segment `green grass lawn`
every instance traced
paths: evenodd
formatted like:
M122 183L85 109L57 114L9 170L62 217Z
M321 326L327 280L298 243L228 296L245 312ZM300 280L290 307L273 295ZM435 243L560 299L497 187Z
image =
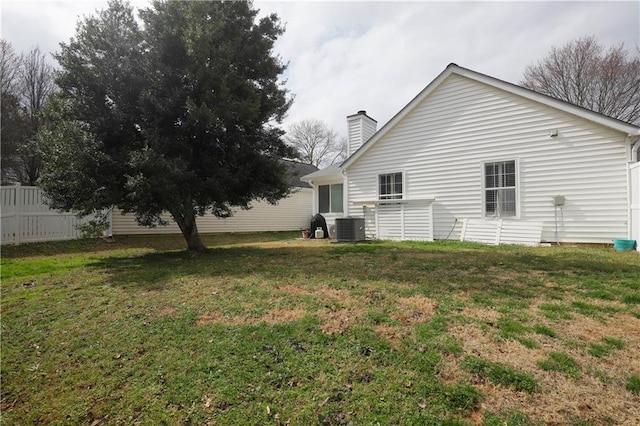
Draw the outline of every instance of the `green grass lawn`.
M638 380L640 376L640 256L635 252L617 252L610 248L551 248L492 247L456 242L374 242L343 244L298 239L298 232L203 236L208 251L197 255L185 252L181 237L124 237L111 244L90 240L2 247L1 424L116 424L385 425L448 424L452 425L633 424L640 419Z

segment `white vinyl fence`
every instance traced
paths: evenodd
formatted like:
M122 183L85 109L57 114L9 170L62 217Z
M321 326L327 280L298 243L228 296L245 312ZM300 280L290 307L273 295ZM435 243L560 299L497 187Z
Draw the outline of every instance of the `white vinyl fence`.
M44 199L42 192L38 187L28 186L10 186L8 187L0 187L0 206L1 244L18 244L28 242L36 242L75 239L81 237L81 233L77 226L87 223L92 217L78 218L75 213L67 212L61 213L48 207Z

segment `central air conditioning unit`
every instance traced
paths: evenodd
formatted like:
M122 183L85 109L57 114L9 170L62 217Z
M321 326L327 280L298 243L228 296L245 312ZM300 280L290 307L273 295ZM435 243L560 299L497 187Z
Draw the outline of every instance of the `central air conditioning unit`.
M336 232L336 238L338 242L356 242L365 240L365 231L364 218L352 217L345 218L335 218Z

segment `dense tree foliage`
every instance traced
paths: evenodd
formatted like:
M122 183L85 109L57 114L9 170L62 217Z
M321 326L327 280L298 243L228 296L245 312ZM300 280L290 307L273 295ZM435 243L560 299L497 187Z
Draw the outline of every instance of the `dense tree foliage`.
M594 37L582 37L574 40L559 48L553 47L548 56L534 64L527 66L521 85L528 88L626 122L640 124L640 52L637 47L635 54L629 54L622 43L605 50Z
M86 213L114 205L135 215L140 224L150 226L162 224L161 213L169 212L180 228L190 250L203 250L195 220L206 212L226 217L234 207L247 208L252 200L259 199L275 202L288 194L286 168L279 160L296 155L281 139L283 132L277 127L290 105L289 98L279 79L286 67L272 51L274 43L283 31L275 14L257 20L257 13L248 2L155 2L139 14L144 26L139 27L129 4L113 0L106 9L79 22L75 35L56 56L62 68L57 81L62 91L55 114L63 115L60 125L47 131L48 150L53 159L46 163L42 183L56 207L79 209Z
M317 167L325 167L343 161L346 157L346 140L339 138L337 133L326 124L319 120L310 119L298 122L291 125L285 138L288 144L296 149L300 158L304 163L311 164Z

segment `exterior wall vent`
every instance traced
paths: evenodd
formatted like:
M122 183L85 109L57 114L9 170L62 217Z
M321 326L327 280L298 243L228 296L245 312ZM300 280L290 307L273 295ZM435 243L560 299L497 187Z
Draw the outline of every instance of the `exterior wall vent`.
M338 242L356 242L365 240L365 231L364 218L352 217L345 218L335 218L336 230L336 238Z

